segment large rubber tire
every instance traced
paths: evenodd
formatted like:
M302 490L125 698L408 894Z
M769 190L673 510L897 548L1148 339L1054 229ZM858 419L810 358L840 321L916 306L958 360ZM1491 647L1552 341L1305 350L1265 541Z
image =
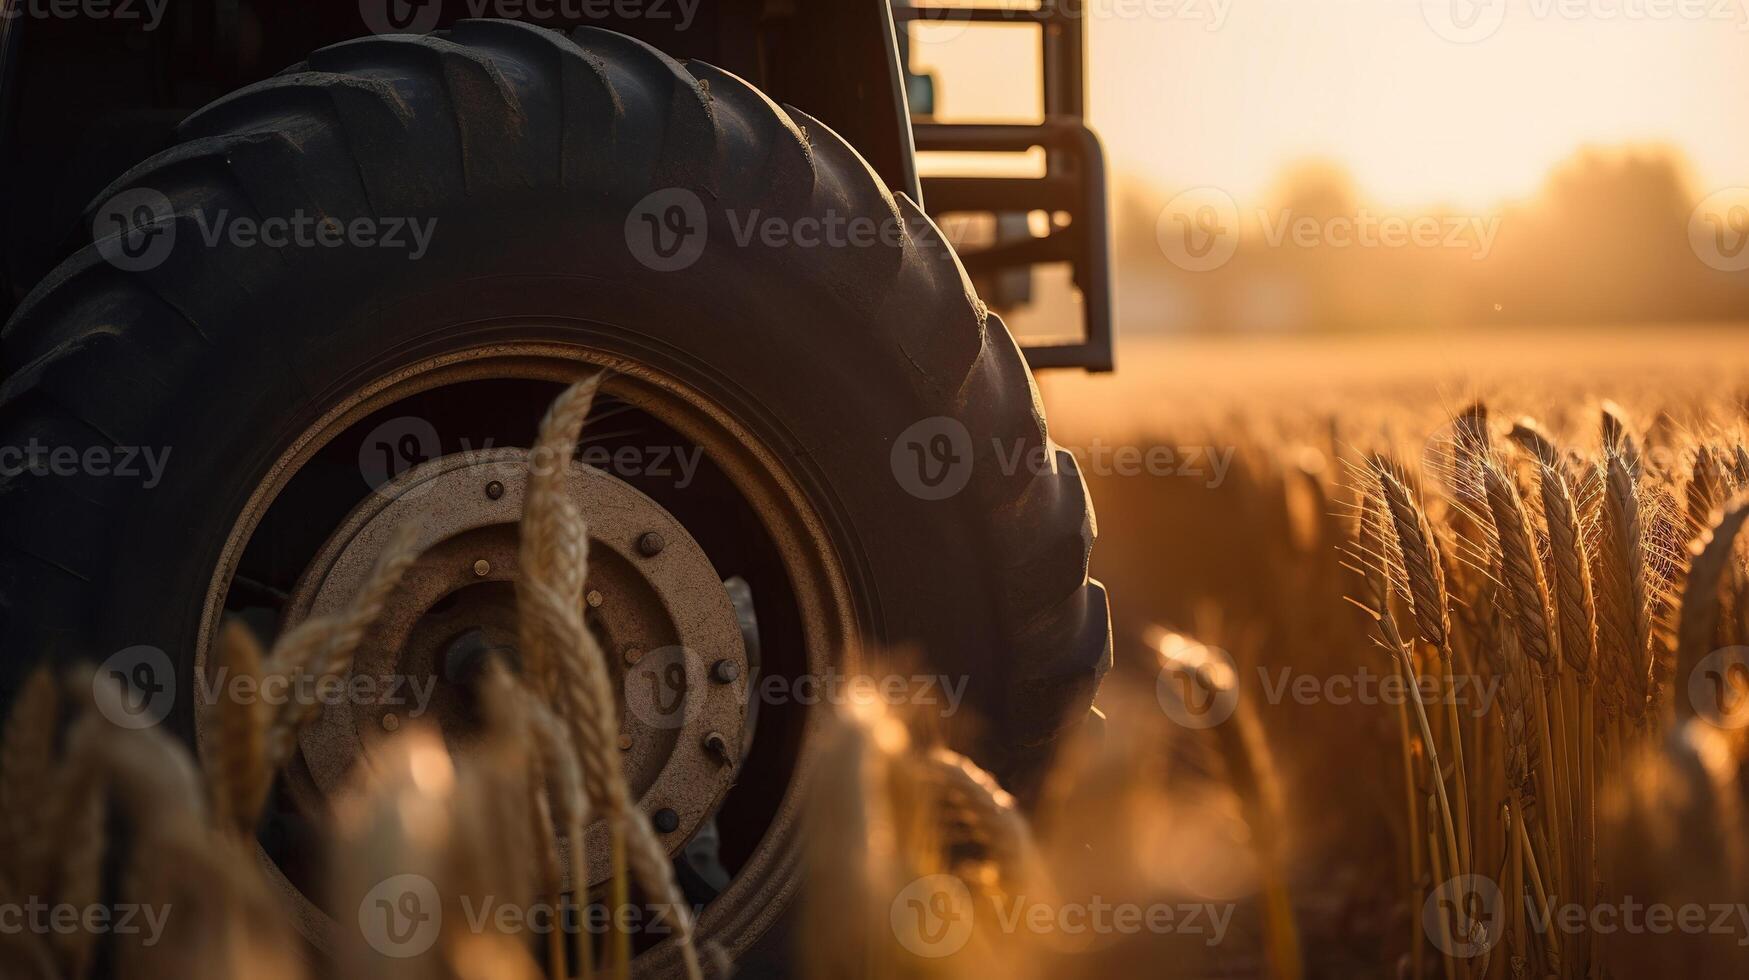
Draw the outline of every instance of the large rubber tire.
M16 474L0 478L0 628L8 693L32 662L90 660L142 643L183 655L195 645L202 601L222 545L249 494L290 441L350 389L419 358L501 339L510 318L545 324L541 337L648 350L707 378L726 401L782 438L778 449L835 521L874 598L872 640L915 648L939 672L970 677L968 700L988 725L982 761L1020 785L1065 727L1084 718L1111 653L1104 591L1086 577L1094 520L1074 458L1050 445L1032 377L1007 329L979 303L950 247L914 202L890 194L855 151L824 126L708 64L682 65L633 39L593 29L566 36L505 21L468 21L436 37L371 37L327 47L284 73L219 100L181 123L177 144L123 175L101 198L144 187L168 196L176 216L175 250L154 269L123 272L87 243L32 292L0 337L0 446L168 447L172 454L159 486L109 476ZM194 215L434 217L437 231L420 261L386 249L204 246ZM624 224L639 200L663 188L685 188L709 206L705 251L681 271L655 272L631 255ZM964 426L972 456L964 489L939 501L905 492L891 462L894 439L915 423L940 416ZM722 215L728 210L783 218L876 219L901 231L861 247L740 247Z

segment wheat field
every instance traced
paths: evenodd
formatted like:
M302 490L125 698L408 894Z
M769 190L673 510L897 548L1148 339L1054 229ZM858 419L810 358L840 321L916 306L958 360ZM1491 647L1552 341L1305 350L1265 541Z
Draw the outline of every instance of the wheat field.
M1133 395L1092 408L1097 381L1046 379L1056 437L1078 453L1101 516L1095 571L1112 587L1117 664L1100 695L1100 716L1064 744L1044 788L1025 806L906 711L855 698L828 723L812 796L794 963L810 977L1615 977L1742 975L1749 964L1749 860L1741 832L1749 788L1749 543L1749 451L1739 354L1675 358L1663 342L1605 364L1558 341L1530 344L1484 380L1464 361L1417 373L1388 365L1434 361L1362 342L1269 363L1231 351L1125 368ZM723 951L698 940L666 855L634 812L619 765L605 660L584 621L581 516L556 488L534 488L523 518L522 671L489 670L484 737L464 752L413 726L334 811L329 829L335 908L355 908L374 884L415 869L439 886L443 929L421 955L387 959L354 930L314 963L251 850L257 813L309 712L219 703L209 721L224 749L199 760L152 731L122 731L93 706L90 673L39 673L6 719L0 765L0 892L83 906L111 900L175 908L150 946L129 935L0 929L0 973L8 977L538 977L647 975L627 930L467 928L469 895L564 902L570 846L596 820L610 827L612 877L595 900L621 906L633 895L672 912L672 969L694 978L734 972ZM264 651L243 628L225 630L216 659L238 674L340 673L412 555L392 548L348 610L304 623ZM557 401L541 430L541 446L574 445L594 391L586 382ZM1166 463L1126 471L1125 457Z

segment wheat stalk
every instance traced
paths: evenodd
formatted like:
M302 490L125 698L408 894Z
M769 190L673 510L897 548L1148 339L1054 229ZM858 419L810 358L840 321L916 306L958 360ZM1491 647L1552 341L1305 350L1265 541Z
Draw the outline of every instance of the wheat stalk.
M664 846L635 807L621 767L617 742L617 708L604 652L583 619L583 588L587 573L588 537L580 506L567 494L565 480L574 450L600 385L598 374L568 388L551 406L530 455L530 477L522 528L521 566L517 592L523 647L531 675L551 685L556 710L568 725L582 765L584 784L609 821L616 855L622 852L633 874L658 903L671 907L686 972L694 980L702 976L690 912L684 903ZM624 888L616 863L615 889Z

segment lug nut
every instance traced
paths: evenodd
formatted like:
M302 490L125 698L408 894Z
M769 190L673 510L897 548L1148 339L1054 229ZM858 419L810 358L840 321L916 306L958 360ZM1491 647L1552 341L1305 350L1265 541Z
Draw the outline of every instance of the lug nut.
M638 538L637 545L638 551L645 557L656 557L665 547L665 541L659 533L653 531L644 533Z
M485 492L487 497L492 500L497 500L503 497L505 487L502 482L494 480L488 483L485 488Z
M724 659L715 662L712 667L712 677L716 682L725 684L734 682L740 675L739 664L732 660Z
M679 817L673 809L663 808L655 813L653 817L653 824L660 833L671 833L677 830L679 826Z
M731 762L731 756L729 746L725 736L718 732L713 731L706 735L703 741L703 745L706 750L724 764Z

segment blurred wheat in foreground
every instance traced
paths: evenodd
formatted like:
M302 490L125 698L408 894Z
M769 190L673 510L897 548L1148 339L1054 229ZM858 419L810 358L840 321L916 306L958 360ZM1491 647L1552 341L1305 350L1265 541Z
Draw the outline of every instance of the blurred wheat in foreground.
M1749 921L1727 920L1749 894L1742 811L1749 798L1749 569L1738 534L1749 515L1749 449L1723 429L1643 431L1611 404L1583 454L1527 418L1503 425L1478 403L1430 444L1347 458L1346 476L1287 465L1268 494L1254 465L1240 508L1265 547L1239 555L1260 582L1323 608L1274 611L1297 624L1296 669L1333 674L1369 662L1420 695L1343 713L1341 723L1260 697L1247 672L1261 657L1244 595L1213 611L1199 632L1232 645L1244 664L1186 634L1154 629L1143 639L1154 661L1107 684L1103 720L1064 742L1053 774L1025 811L972 761L931 740L931 721L858 696L819 727L793 952L803 975L818 977L1386 976L1615 978L1745 975ZM614 693L602 652L586 625L587 528L556 472L535 471L524 517L518 603L522 664L488 663L481 683L483 736L460 751L417 725L394 734L329 816L324 906L337 911L331 949L315 957L258 858L253 834L271 788L314 708L221 701L210 707L203 763L160 733L119 729L98 701L121 694L85 670L37 673L9 712L0 749L0 902L168 909L157 941L101 930L0 929L0 977L628 977L634 967L627 928L532 930L470 914L481 895L559 907L641 900L666 911L682 972L693 977L728 975L735 965L694 935L692 911L621 775ZM211 660L240 676L342 676L414 555L392 546L347 610L297 625L265 650L240 623L223 628ZM364 912L402 881L417 881L441 913L414 954L385 956ZM593 379L566 391L549 411L535 450L549 456L575 446L596 391ZM574 877L585 827L606 825L612 875L595 896ZM1400 875L1359 833L1377 802L1398 839ZM1335 616L1345 590L1378 649L1360 649ZM1671 910L1660 930L1647 909Z

